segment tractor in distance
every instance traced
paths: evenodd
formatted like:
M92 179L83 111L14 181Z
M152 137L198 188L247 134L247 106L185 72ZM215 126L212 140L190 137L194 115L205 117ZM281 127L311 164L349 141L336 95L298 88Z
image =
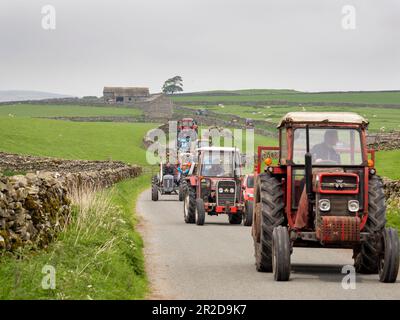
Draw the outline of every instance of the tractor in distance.
M194 130L196 133L197 135L198 131L198 125L196 121L192 118L184 118L180 120L179 120L177 124L177 128L178 134L182 131L187 130Z
M195 223L198 225L204 225L206 213L210 215L228 214L229 224L241 224L244 207L242 192L241 161L239 149L235 147L222 147L215 146L211 147L204 147L197 149L197 162L193 173L186 178L186 187L184 199L184 219L186 223Z
M386 221L386 210L383 184L374 167L375 151L367 149L366 136L368 121L355 113L345 112L293 112L285 115L278 124L280 147L258 147L258 158L256 172L252 234L254 242L256 269L261 272L273 272L276 281L289 281L291 269L290 259L293 247L342 248L352 249L355 269L358 273L378 274L381 282L392 283L396 281L399 265L399 240L397 230L385 227ZM277 164L272 166L272 158L263 159L262 153L274 151L279 154Z
M179 172L177 166L167 161L166 163L160 163L160 168L158 174L153 176L151 180L151 195L152 201L159 201L159 194L164 195L179 195L179 189L181 181ZM182 193L178 199L182 202Z
M246 118L245 121L245 127L248 128L254 128L254 123L253 119L249 118Z

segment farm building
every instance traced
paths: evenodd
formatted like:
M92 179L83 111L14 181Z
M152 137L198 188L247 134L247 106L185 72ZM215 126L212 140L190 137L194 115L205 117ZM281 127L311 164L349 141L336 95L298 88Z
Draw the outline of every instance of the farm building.
M111 104L124 105L124 107L131 107L143 110L144 117L149 120L167 120L171 118L173 113L173 103L169 97L162 93L156 94L150 94L148 88L132 87L104 87L103 92L104 103Z
M146 98L150 96L149 89L142 87L104 87L103 92L104 101L107 103L131 103L139 99Z

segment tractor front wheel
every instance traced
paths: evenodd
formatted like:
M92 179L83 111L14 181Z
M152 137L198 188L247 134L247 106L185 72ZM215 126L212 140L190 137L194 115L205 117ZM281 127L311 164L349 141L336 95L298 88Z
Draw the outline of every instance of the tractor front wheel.
M245 205L245 209L243 222L244 226L250 226L252 225L253 215L253 202L251 201L246 201Z
M203 199L200 198L196 200L195 221L196 220L196 225L204 225L205 219L205 212L204 203Z
M379 267L379 278L381 282L390 283L396 282L399 266L399 239L397 230L392 228L384 229L382 238L383 244L383 253L380 258Z
M290 254L291 256L291 249L288 231L286 227L280 226L274 228L273 235L272 261L273 272L274 274L274 279L277 281L288 281L290 277L291 267Z
M159 197L158 189L156 185L153 185L152 188L152 201L158 201Z
M195 219L196 201L196 192L194 188L187 186L187 187L184 193L184 221L187 223L195 223Z
M366 274L377 274L379 271L379 265L380 255L383 254L381 246L381 236L384 231L386 220L386 211L385 196L383 188L383 183L380 177L376 176L372 176L369 181L368 190L368 216L367 221L363 230L364 231L369 233L370 237L358 247L354 249L353 254L356 272Z

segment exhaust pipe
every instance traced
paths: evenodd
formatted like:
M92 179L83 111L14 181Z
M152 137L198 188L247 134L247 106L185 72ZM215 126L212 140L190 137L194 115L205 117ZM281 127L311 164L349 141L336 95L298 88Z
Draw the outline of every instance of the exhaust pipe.
M306 144L305 165L305 175L306 191L308 198L310 202L313 200L312 179L312 156L310 152L309 137L309 128L307 124L306 129ZM308 206L311 207L313 206Z

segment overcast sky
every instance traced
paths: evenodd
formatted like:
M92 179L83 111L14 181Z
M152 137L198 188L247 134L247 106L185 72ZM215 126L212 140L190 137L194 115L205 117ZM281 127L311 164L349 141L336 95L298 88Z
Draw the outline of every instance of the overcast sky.
M46 91L76 95L101 95L103 85L148 86L153 93L159 91L165 79L175 75L183 76L185 91L249 88L289 88L307 91L354 90L381 90L400 89L400 1L396 0L323 0L76 0L0 0L0 90L21 89ZM52 4L56 10L56 30L42 29L42 6ZM356 10L356 29L342 28L343 5L353 5Z

